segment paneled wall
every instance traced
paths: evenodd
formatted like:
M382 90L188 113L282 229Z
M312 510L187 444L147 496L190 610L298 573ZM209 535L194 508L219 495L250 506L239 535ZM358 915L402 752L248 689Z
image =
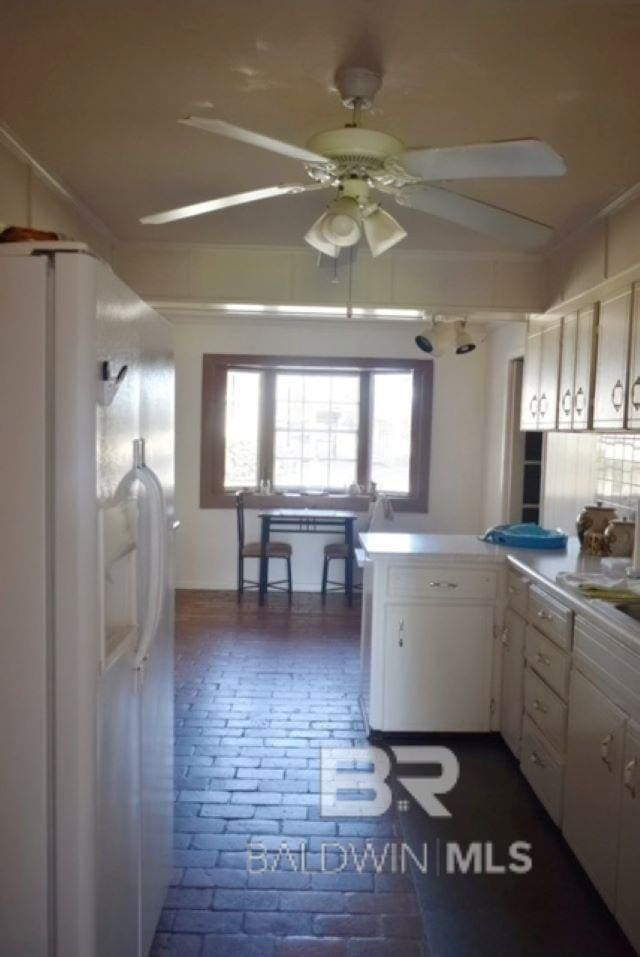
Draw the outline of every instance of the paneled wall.
M108 262L112 261L114 241L113 237L92 214L43 173L39 172L32 164L6 146L0 134L0 228L10 225L24 226L63 233L66 237L87 243L96 253Z

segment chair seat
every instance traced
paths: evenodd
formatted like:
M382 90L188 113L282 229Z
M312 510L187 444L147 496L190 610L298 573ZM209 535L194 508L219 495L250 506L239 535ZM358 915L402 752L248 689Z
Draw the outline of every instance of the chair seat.
M325 545L324 550L325 557L330 558L338 558L347 559L349 552L349 546L345 543L331 543Z
M292 552L292 547L289 543L273 541L267 542L266 551L267 557L274 557L285 558L291 556ZM242 549L242 556L245 557L259 558L261 555L261 542L252 542L244 545Z

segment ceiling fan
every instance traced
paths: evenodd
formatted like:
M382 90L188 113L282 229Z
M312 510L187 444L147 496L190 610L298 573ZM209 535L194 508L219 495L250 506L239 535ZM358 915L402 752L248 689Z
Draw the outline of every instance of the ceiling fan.
M367 69L350 67L338 73L335 80L344 105L352 110L352 119L344 128L314 134L304 148L232 125L221 119L190 116L178 122L302 161L312 182L286 184L247 191L145 216L140 221L146 224L162 224L272 197L324 189L337 189L337 195L304 237L318 251L337 258L341 248L356 245L363 233L374 257L384 252L407 236L405 229L372 197L374 191L392 195L397 203L487 235L512 246L528 250L540 248L553 232L548 226L446 189L431 183L483 178L548 177L565 175L566 163L548 144L533 138L445 148L408 148L396 137L360 126L361 111L369 109L381 85L382 76Z

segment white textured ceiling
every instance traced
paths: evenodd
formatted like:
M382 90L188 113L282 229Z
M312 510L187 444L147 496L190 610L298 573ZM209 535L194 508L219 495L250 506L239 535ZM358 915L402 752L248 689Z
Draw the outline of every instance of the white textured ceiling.
M63 180L119 237L174 241L296 244L324 205L323 193L281 198L163 227L142 227L136 220L143 214L212 197L299 178L303 173L296 162L176 124L177 118L191 111L211 115L302 145L314 131L343 125L347 116L331 86L335 67L344 62L380 67L385 83L367 124L393 133L410 145L446 145L522 137L542 137L566 157L570 172L562 180L468 182L460 191L567 230L640 179L640 3L609 0L253 0L3 0L0 5L0 117L48 169ZM491 241L386 201L410 233L404 247L471 250L493 248Z

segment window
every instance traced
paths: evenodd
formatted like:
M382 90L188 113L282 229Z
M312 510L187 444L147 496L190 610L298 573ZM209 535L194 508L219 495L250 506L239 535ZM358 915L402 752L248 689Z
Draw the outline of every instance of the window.
M316 504L367 508L366 491L372 482L391 496L396 509L426 511L431 410L432 363L424 360L330 359L204 355L203 367L203 397L201 471L201 507L233 507L235 490L242 488L257 490L261 483L270 483L269 505L278 497L295 491ZM354 485L362 491L354 496Z

